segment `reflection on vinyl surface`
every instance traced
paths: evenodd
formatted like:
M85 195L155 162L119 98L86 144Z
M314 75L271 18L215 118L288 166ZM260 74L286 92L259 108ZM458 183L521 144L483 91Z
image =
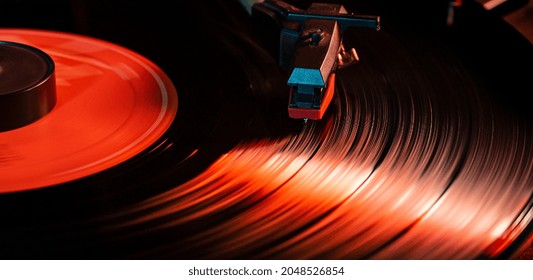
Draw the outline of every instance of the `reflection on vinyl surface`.
M428 35L423 28L415 31L385 22L381 31L350 30L345 35L345 43L355 47L361 59L358 64L338 71L335 96L323 120L305 122L287 117L285 75L264 49L244 32L223 28L207 33L207 43L199 48L198 67L183 57L184 73L167 68L176 88L175 115L167 129L133 156L104 170L45 188L22 192L10 192L0 195L1 219L7 226L0 236L11 241L1 256L127 258L202 259L467 259L516 257L530 244L533 195L533 129L531 116L522 109L520 89L525 83L522 78L527 75L510 68L495 71L510 64L502 59L493 59L490 70L478 65L477 57L461 47L451 34ZM501 51L517 50L507 58L520 57L523 64L532 63L531 46L511 34L501 33L517 44ZM489 43L493 39L480 33L479 37ZM67 122L59 118L51 126ZM85 131L90 136L97 132Z

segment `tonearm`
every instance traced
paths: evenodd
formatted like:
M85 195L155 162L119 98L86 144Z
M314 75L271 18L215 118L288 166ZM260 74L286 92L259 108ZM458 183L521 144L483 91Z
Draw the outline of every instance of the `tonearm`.
M290 118L318 120L322 118L333 97L335 90L335 73L337 69L351 65L359 60L355 49L345 49L342 40L344 31L350 27L359 27L370 28L380 30L380 16L358 15L347 12L343 5L323 3L312 3L305 11L283 1L273 0L266 0L252 5L251 14L255 24L263 27L263 31L267 27L268 31L275 34L271 45L273 54L277 56L279 63L289 74L287 84L290 88L288 111Z

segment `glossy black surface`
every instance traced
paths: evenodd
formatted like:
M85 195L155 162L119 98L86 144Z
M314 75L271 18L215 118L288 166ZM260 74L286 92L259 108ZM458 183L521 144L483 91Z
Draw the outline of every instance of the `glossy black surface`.
M178 9L172 8L177 4L165 1L74 1L8 1L0 11L0 27L23 27L72 32L106 40L126 47L148 58L161 67L175 83L180 103L176 120L164 138L147 151L127 162L105 172L80 180L51 188L27 192L0 195L0 237L5 243L0 249L0 257L9 259L102 258L171 258L178 259L203 258L202 251L178 250L169 255L160 256L151 254L151 248L168 244L176 244L208 229L212 223L232 216L231 210L223 215L194 221L173 231L150 233L149 228L158 224L157 220L135 227L103 231L117 222L137 218L132 216L114 216L134 204L180 185L203 171L218 158L242 141L281 137L298 133L302 125L301 121L288 119L286 111L288 91L284 83L287 74L260 44L259 35L252 32L247 12L235 1L191 1ZM357 30L348 31L346 42L362 49L361 59L372 58L369 68L386 69L389 63L395 68L412 57L417 58L416 65L425 65L424 70L431 71L431 64L427 60L437 53L450 57L451 65L461 65L460 70L468 73L457 92L468 94L464 85L472 85L489 99L502 105L503 110L516 114L524 123L531 123L533 114L528 101L530 96L533 59L533 47L528 40L499 18L487 13L475 3L466 2L453 27L446 26L446 1L429 4L424 1L414 1L390 4L384 1L345 1L348 9L381 16L382 34L372 34ZM532 230L531 226L516 239L517 246L524 243ZM406 56L400 57L382 56L393 61L380 60L380 51ZM453 72L441 56L437 61L447 71ZM506 259L516 248L512 246L499 257ZM305 8L306 1L290 1ZM188 156L197 151L194 157Z

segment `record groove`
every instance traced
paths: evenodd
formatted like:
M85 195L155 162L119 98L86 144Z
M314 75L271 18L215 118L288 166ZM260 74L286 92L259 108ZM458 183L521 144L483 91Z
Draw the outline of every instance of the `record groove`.
M345 44L356 48L361 59L358 64L338 71L335 96L323 120L304 122L287 118L286 75L246 28L234 28L233 23L249 22L239 9L228 17L211 17L208 12L197 20L203 25L219 24L216 30L189 31L191 41L200 40L203 44L187 48L190 52L179 57L179 71L169 73L180 100L180 107L170 125L158 139L124 162L86 177L38 190L0 195L0 215L7 226L0 237L11 241L0 255L15 256L150 259L485 259L514 258L531 244L533 209L533 120L525 113L500 100L508 93L499 86L505 82L486 78L500 75L510 84L508 96L520 96L515 90L526 83L504 60L497 60L492 68L478 67L468 48L457 43L471 34L453 30L440 30L430 33L421 26L414 28L404 21L388 22L385 13L381 32L350 30L345 35ZM516 49L522 50L520 63L533 65L530 45ZM502 39L491 33L483 43Z

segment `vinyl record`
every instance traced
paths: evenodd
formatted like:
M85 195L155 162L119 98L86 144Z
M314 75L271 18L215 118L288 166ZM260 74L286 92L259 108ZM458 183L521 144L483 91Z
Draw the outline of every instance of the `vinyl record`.
M143 57L125 48L92 38L71 34L48 31L20 29L0 29L0 40L16 42L33 46L49 54L54 61L56 70L57 104L51 112L36 122L26 126L0 133L0 142L3 163L0 167L0 192L11 192L51 186L81 178L101 171L127 160L155 142L171 124L177 111L177 96L173 83L157 66ZM10 57L5 57L1 62L7 64Z
M182 17L159 16L147 29L166 31L147 45L146 40L125 42L151 53L162 52L156 62L161 68L122 48L89 38L77 39L69 59L93 66L84 51L99 46L130 67L115 62L108 68L99 67L117 78L105 87L120 86L135 73L150 86L148 91L139 91L145 84L132 84L118 99L133 95L137 98L124 115L111 110L83 115L80 107L69 109L65 117L54 111L20 131L47 124L53 120L62 132L68 124L71 134L60 135L64 147L88 136L94 145L70 152L77 158L89 153L100 169L48 184L47 188L29 187L29 181L14 179L25 191L0 194L1 239L9 241L0 254L6 258L233 259L517 259L531 245L533 209L533 118L524 101L531 88L527 80L531 72L519 71L533 64L532 45L501 21L474 5L465 4L454 26L448 26L430 11L418 18L408 4L346 3L346 9L379 14L383 22L381 31L351 29L344 32L344 45L356 48L361 62L336 72L336 93L322 120L306 122L287 116L287 75L251 27L249 15L239 3L218 1L207 4L197 3ZM183 53L177 53L166 32L171 23L190 26L179 34L188 40ZM95 128L113 121L115 116L132 129L112 124L105 138L97 129L81 129L68 119L79 116ZM139 24L135 11L148 17L162 11L152 6L132 11L130 23ZM38 46L61 59L60 44ZM107 158L133 146L113 164L99 165ZM84 82L76 86L97 94L104 90ZM45 33L45 41L69 36L52 33ZM59 108L69 103L59 98ZM6 134L0 133L0 139L9 139ZM108 56L96 56L97 62Z

